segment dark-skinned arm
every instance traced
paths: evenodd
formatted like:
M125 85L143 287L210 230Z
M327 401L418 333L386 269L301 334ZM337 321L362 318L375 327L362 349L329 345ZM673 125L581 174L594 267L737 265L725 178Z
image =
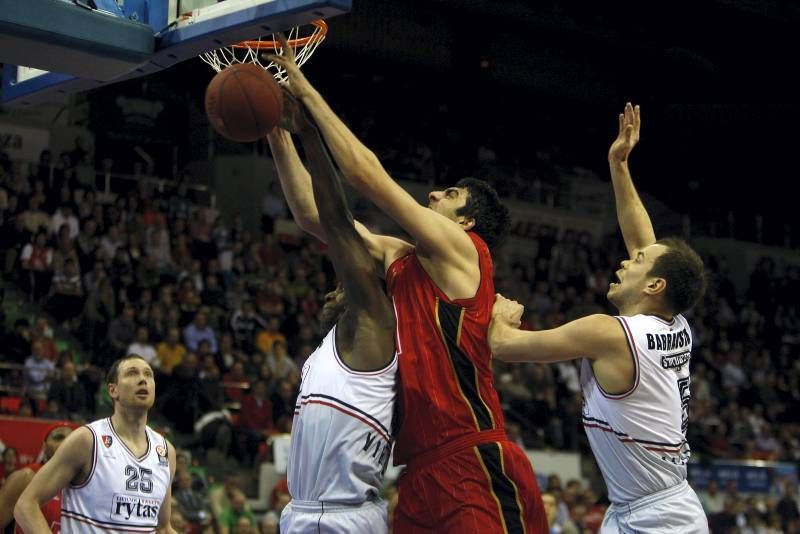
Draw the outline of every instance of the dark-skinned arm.
M304 148L312 181L313 194L319 215L320 227L324 239L328 246L328 254L344 290L347 308L339 323L339 341L355 350L343 350L342 357L347 365L356 370L373 370L386 366L393 357L395 321L393 309L385 292L373 258L353 224L353 218L348 208L337 170L323 142L321 133L310 123L298 133Z

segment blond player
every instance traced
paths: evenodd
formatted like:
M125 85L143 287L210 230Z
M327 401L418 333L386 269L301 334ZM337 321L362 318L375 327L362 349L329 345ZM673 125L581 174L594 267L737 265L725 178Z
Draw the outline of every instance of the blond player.
M52 531L39 507L62 490L61 531L74 534L114 531L135 532L174 532L170 526L170 510L171 484L176 465L174 448L167 440L147 426L147 415L155 400L155 383L152 367L138 355L129 355L114 362L107 376L108 392L114 404L114 412L111 417L95 421L72 432L48 462L39 470L18 500L14 510L15 519L25 532L43 533Z

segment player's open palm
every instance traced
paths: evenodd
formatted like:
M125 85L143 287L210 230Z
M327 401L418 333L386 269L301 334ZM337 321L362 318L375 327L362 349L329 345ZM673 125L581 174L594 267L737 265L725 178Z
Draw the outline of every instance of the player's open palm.
M296 97L301 98L311 93L312 87L301 71L297 62L294 49L290 44L283 33L279 33L277 36L282 48L283 53L281 55L275 54L267 54L267 59L286 71L289 83L283 86Z
M630 102L625 105L624 113L619 115L619 128L617 137L610 147L608 157L610 162L626 162L635 145L638 143L640 135L640 106L633 106Z

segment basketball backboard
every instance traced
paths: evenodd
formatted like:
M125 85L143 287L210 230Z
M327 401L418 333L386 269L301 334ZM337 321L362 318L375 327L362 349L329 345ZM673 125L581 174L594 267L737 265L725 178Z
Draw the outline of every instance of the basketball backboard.
M14 105L29 105L124 80L151 74L197 56L202 53L241 41L251 39L348 12L353 0L38 0L39 13L22 12L22 17L36 18L39 25L26 42L25 50L18 53L6 51L3 60L19 63L3 65L2 103ZM109 50L108 39L91 42L92 33L108 35L106 24L118 23L120 28L137 32L146 24L152 37L152 50L146 50L147 40L134 43L140 55L126 54L122 63ZM40 37L61 33L66 16L71 17L82 32L80 37L89 43L77 49L72 46L74 39L67 38L62 41ZM42 40L50 47L50 67L56 61L55 67L48 70L30 67L46 50L36 48ZM0 35L4 31L4 15L0 15ZM0 6L8 1L15 2L19 0L0 0ZM92 15L91 21L82 15ZM16 5L28 5L25 1ZM117 43L112 36L112 45Z

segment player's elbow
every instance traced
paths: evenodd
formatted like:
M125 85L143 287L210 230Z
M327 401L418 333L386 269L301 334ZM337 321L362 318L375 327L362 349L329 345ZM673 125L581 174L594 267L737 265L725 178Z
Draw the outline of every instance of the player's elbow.
M27 510L30 504L30 499L23 493L18 499L13 509L13 516L18 525L22 527L28 523L27 518Z

